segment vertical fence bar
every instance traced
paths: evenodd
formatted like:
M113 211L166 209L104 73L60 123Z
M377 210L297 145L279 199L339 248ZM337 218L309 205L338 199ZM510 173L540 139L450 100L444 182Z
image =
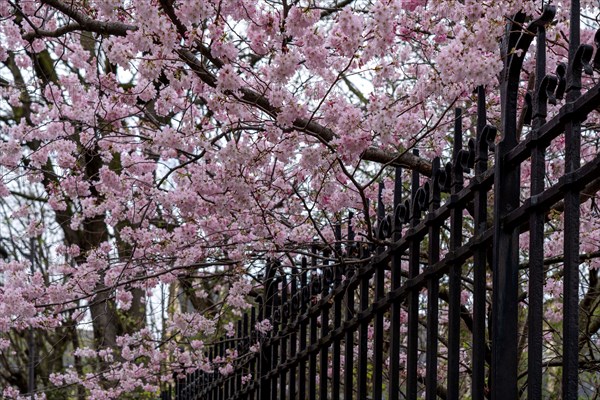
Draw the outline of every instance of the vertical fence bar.
M260 400L269 400L271 397L271 391L270 382L267 376L272 368L272 350L271 346L266 344L267 335L260 332L257 332L260 337L265 340L265 344L261 345L260 352ZM261 318L271 321L273 320L273 304L276 286L274 281L275 273L275 268L272 262L268 261L265 269L264 285L263 314Z
M203 392L206 394L206 398L210 400L211 400L210 393L210 378L209 373L205 372L204 375L204 381L205 383ZM204 352L204 357L206 357L210 363L211 361L212 363L211 351L213 350L209 350L209 352ZM178 386L176 381L175 384L175 400L179 399L179 392L177 386Z
M206 372L202 371L200 373L200 379L199 384L200 386L198 392L199 396L202 397L206 398L207 376Z
M223 399L229 399L229 393L230 395L229 388L229 376L223 375L225 374L220 374L219 379L220 379L220 383L223 391ZM231 345L231 343L227 338L223 338L223 355L224 359L227 359L227 352L229 349Z
M197 392L197 396L200 397L206 397L204 393L205 393L206 387L206 374L203 370L198 370L198 377Z
M383 311L378 311L375 316L374 326L373 363L373 399L382 399L383 379L383 361L384 357L383 342ZM381 241L385 240L384 228L385 220L385 206L383 202L383 191L384 187L383 182L379 182L378 192L377 217L378 222L376 235L377 239ZM374 301L376 302L382 299L384 296L385 269L386 265L380 262L376 267L375 278L375 286ZM380 242L377 247L377 251L380 255L386 249Z
M229 400L229 395L227 381L227 377L219 372L218 377L218 384L220 388L221 395L223 400ZM220 353L223 360L227 359L227 352L230 342L224 337L222 336L220 346Z
M232 380L231 387L231 391L235 398L240 398L243 389L241 383L244 372L245 366L243 362L238 362L235 370L236 372ZM238 320L236 331L235 348L237 357L241 356L245 351L243 343L243 316L242 319Z
M427 284L427 313L426 318L427 322L426 345L426 375L425 379L426 391L426 400L437 400L438 370L438 334L439 316L439 277L431 276ZM440 224L436 223L430 223L428 231L428 265L430 269L439 261L440 255ZM429 205L429 212L431 216L440 206L441 197L439 180L440 178L440 160L437 156L432 162L431 197Z
M458 399L459 395L460 373L460 317L461 275L462 265L455 263L450 266L450 270L448 276L449 281L448 294L449 299L448 304L449 311L448 318L448 385L447 383L448 398L454 399ZM451 253L460 247L462 243L463 208L456 204L457 200L457 195L463 187L463 171L460 156L462 148L462 110L458 107L455 111L454 139L452 175L451 197L450 202L452 209L451 213L450 242L450 251Z
M228 395L226 381L226 377L219 371L217 374L217 385L219 386L220 394L222 400L228 399ZM226 360L226 355L227 345L226 338L222 337L219 344L219 353L222 360ZM225 364L223 361L223 367Z
M216 364L213 366L212 377L212 383L211 383L213 390L213 396L214 400L222 400L222 393L220 389L219 380L219 376L218 367ZM220 344L216 342L213 346L213 357L215 358L221 356L220 349Z
M494 248L493 252L492 349L492 391L491 395L494 400L517 398L517 354L518 332L518 230L513 227L505 227L502 223L502 217L519 206L520 172L518 166L509 165L504 159L506 154L517 145L517 103L521 68L523 56L515 51L521 36L525 15L521 13L517 13L507 27L502 51L505 59L501 82L502 112L502 125L503 137L496 147L494 185Z
M259 358L258 354L254 354L250 361L250 370L252 373L252 377L255 383L251 392L250 397L251 400L255 400L258 392L260 383L259 366L257 362ZM256 326L256 307L251 307L251 313L249 331L249 342L250 346L255 346L257 338L255 326ZM261 305L261 301L257 297L256 303Z
M354 392L354 330L346 330L344 352L344 400L352 400ZM354 296L355 286L348 285L345 297L345 307L346 311L345 316L345 321L348 322L353 318L355 305ZM350 214L348 224L348 243L346 251L347 256L353 255L354 245L354 234L352 226L352 214ZM347 274L347 279L351 279L356 270L352 265L346 268Z
M301 292L300 317L304 317L300 325L300 337L299 348L301 352L305 351L307 347L307 333L308 319L306 317L308 306L310 299L310 290L308 284L308 266L306 257L302 257L301 262L301 276L300 274ZM306 374L306 360L305 358L300 361L299 366L298 382L299 386L298 389L299 399L307 399L306 392L307 383Z
M190 391L190 395L192 399L198 395L200 387L199 382L200 377L199 370L195 370L195 371L191 373Z
M576 399L578 395L578 368L579 350L578 346L579 324L579 236L580 214L580 191L578 187L570 185L564 195L564 265L563 308L564 312L563 327L563 360L562 393L564 399ZM577 56L580 49L580 0L572 0L570 16L569 57L569 67L567 75L567 103L573 103L581 94L581 59ZM572 114L565 126L565 179L568 183L568 179L580 166L581 122Z
M218 367L215 362L213 365L211 376L211 384L212 390L213 400L221 400L220 389L218 383ZM220 356L219 349L219 344L215 343L212 347L212 360L216 359L216 357Z
M200 374L200 370L196 369L193 373L192 386L192 392L194 397L196 397L200 392L201 389L202 391L202 386L200 385L200 381L202 378Z
M389 367L388 400L398 400L400 389L400 363L401 339L400 335L401 315L401 303L400 299L395 299L391 305L390 318L390 334ZM392 238L393 242L399 241L402 234L402 225L405 212L401 212L402 192L402 171L401 167L396 167L395 171L394 192L394 206ZM399 288L401 284L401 250L394 250L391 263L391 293Z
M278 365L287 361L287 353L288 349L287 342L287 335L288 311L291 305L288 301L288 286L286 277L282 270L281 279L281 303L280 316L281 322L280 327L282 334L280 341L280 353ZM286 399L287 379L286 380L287 372L284 368L279 372L279 399Z
M236 345L238 356L244 354L247 348L244 344L244 335L245 337L244 328L244 321L247 321L247 315L245 312L242 320L238 321L238 325L237 329L238 333L237 340L237 345ZM234 393L240 393L243 391L242 380L245 370L245 363L239 365L234 386Z
M205 376L205 385L204 392L207 398L207 399L212 400L211 393L211 377L212 373L206 371ZM205 357L208 359L209 363L212 363L212 349L210 348L209 347L209 351L204 353ZM177 399L177 388L175 388L176 390L175 395L175 399Z
M261 395L262 379L261 375L262 361L262 345L263 339L260 332L256 329L258 322L263 320L265 304L264 299L266 292L256 297L257 308L252 309L250 330L251 328L251 336L253 344L258 347L258 351L255 353L256 355L253 359L253 363L255 375L255 380L256 384L253 393L253 400L262 400Z
M207 398L204 394L206 387L206 373L202 370L199 369L197 372L198 372L198 381L196 392L196 397L199 398Z
M292 304L291 305L290 321L297 321L299 313L301 300L298 297L302 295L298 291L298 270L292 266L291 292L290 290ZM298 371L296 363L291 366L289 376L289 400L296 400L296 386L297 382L296 377L297 371ZM290 357L292 358L296 357L298 344L297 339L297 334L298 330L294 329L290 335Z
M241 359L241 355L245 354L245 351L243 343L243 319L238 320L237 332L235 342L235 352L240 359L236 363L235 370L235 374L231 378L231 384L230 389L234 400L235 399L239 399L243 397L242 377L244 376L245 366L246 363Z
M217 385L219 386L220 394L220 399L224 400L228 399L226 389L226 379L223 374L219 371L217 375ZM222 360L226 359L227 342L225 337L221 337L219 345L219 353Z
M212 363L210 382L210 387L212 398L211 400L219 400L219 393L218 386L216 383L217 372L217 368L216 363ZM211 360L214 360L219 355L218 350L218 344L214 343L211 347L211 351L209 352Z
M473 342L472 355L472 394L473 400L483 400L485 395L485 359L487 352L485 319L486 309L486 268L487 246L479 244L476 248L473 255L473 323L472 338ZM488 135L495 136L495 129L490 126L486 127L485 90L483 86L479 86L477 90L478 103L477 108L477 128L475 168L475 178L478 182L488 168ZM474 198L474 235L477 240L487 230L487 190L478 185L475 189Z
M320 334L322 342L318 345L321 347L320 352L320 365L319 369L320 374L319 385L319 399L328 399L328 368L329 356L328 347L323 340L329 334L329 310L328 305L322 303L321 314L321 325ZM329 288L331 272L331 267L329 267L329 251L324 249L323 254L324 259L323 263L321 279L321 299L325 299L329 292Z
M190 384L190 398L194 398L198 394L199 388L199 383L198 385L199 377L199 372L200 371L196 370L189 375L191 375Z
M216 380L215 378L215 383L218 391L218 395L217 399L220 400L225 400L223 382L223 380L217 368L215 371ZM224 338L220 338L219 343L217 347L217 353L221 359L221 361L224 357Z
M177 375L177 373L174 374L175 393L176 398L181 398L182 396L182 386L180 380Z
M317 374L317 351L312 351L309 357L309 399L312 400L316 400L317 390L316 386ZM310 317L310 348L317 345L317 341L318 317L317 313L313 313ZM316 275L316 258L313 254L312 261L313 270L311 278L310 289L311 297L310 301L312 302L312 296L316 296L319 292L318 281ZM315 255L316 253L316 248L312 250Z
M527 383L528 399L542 399L542 393L543 312L544 282L544 224L545 214L537 209L530 213L529 224L529 293L528 316L528 379ZM533 120L531 135L534 145L531 151L531 184L530 193L532 204L535 200L537 195L543 192L545 175L545 146L537 140L539 127L545 123L547 111L547 87L549 79L553 79L556 86L556 77L546 77L546 34L545 25L538 29L537 38L536 73Z
M249 352L251 344L249 330L249 323L248 312L244 313L242 328L242 348L245 352ZM245 394L241 399L248 399L249 397L248 387L251 382L247 382L244 384L244 380L240 378L239 388L245 390ZM251 362L251 358L244 366L242 376L246 376L252 373ZM249 356L252 357L252 355ZM251 377L254 378L254 376Z
M36 383L36 378L35 369L37 362L37 353L34 328L30 327L28 330L28 340L27 338L28 347L27 351L28 357L28 377L27 381L28 393L30 396L31 400L35 399ZM35 265L36 261L35 257L36 245L36 239L32 236L30 239L30 272L33 277L35 270Z
M182 399L188 400L189 388L188 386L189 382L189 376L187 373L182 380L183 384L182 395Z
M358 383L357 388L358 392L357 397L359 399L363 399L367 398L367 393L368 383L367 379L368 365L368 322L364 320L360 322L359 331L359 340L358 363ZM360 281L360 309L361 313L367 311L369 304L369 282L370 278L368 274L362 274ZM370 255L366 245L360 246L361 252L361 258L366 258ZM365 268L362 265L360 273Z
M340 399L340 388L341 378L340 374L341 368L341 348L340 337L339 335L334 339L332 351L333 352L332 367L332 377L331 398L336 399ZM336 238L335 252L338 265L335 267L334 276L334 290L338 290L342 283L343 265L342 266L343 260L341 245L342 236L341 231L341 224L337 223L335 227L335 240ZM336 332L341 326L342 302L342 296L337 294L334 300L333 323L333 328Z
M281 304L280 298L281 294L279 288L280 278L279 276L273 280L274 289L272 319L272 326L273 328L270 334L272 339L271 344L271 355L272 359L271 364L271 369L269 373L276 369L279 364L279 347L280 337L279 333L280 329L280 302ZM278 392L277 390L278 386L278 374L273 374L270 378L270 396L271 400L276 400ZM280 266L278 262L273 265L278 269Z
M419 318L419 290L413 288L408 294L408 322L407 333L408 337L407 358L407 381L406 396L411 399L417 399L418 366ZM409 236L413 233L420 220L420 206L418 197L422 190L419 190L420 183L419 172L414 169L412 173L411 192L410 229ZM420 238L412 236L409 246L409 279L415 277L419 274L420 252ZM419 156L418 152L415 148L414 155Z

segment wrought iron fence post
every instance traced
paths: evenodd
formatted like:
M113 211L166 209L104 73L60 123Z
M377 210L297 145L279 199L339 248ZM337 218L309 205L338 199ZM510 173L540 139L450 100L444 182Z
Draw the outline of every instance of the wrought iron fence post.
M502 223L502 217L519 206L519 168L505 163L505 155L517 145L517 99L520 73L524 55L516 53L518 43L522 30L521 26L525 21L525 15L519 12L509 25L505 40L506 59L503 73L502 90L502 139L496 147L494 193L494 231L493 280L492 371L491 384L493 400L509 400L517 398L517 347L518 311L517 307L518 285L518 232L514 227L506 228Z
M473 259L473 328L472 332L473 342L472 356L473 360L472 393L473 400L483 400L485 395L485 378L486 358L489 362L489 350L486 339L486 282L488 246L480 242L474 252ZM488 167L488 151L496 135L496 128L486 124L485 88L481 86L477 89L478 95L477 118L477 136L475 146L475 178L478 184L474 196L474 237L479 241L488 228L487 219L487 197L488 189L481 186L481 180Z

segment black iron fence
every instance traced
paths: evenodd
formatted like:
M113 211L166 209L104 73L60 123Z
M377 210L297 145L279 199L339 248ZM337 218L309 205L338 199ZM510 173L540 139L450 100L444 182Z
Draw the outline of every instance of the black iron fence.
M540 18L527 24L524 15L518 13L510 24L504 44L505 68L502 79L502 138L496 142L497 129L486 121L485 88L477 89L477 137L463 144L462 111L456 110L452 161L442 166L439 158L432 160L433 172L423 185L421 176L413 171L410 193L403 194L400 167L396 167L394 200L387 215L380 194L375 239L371 244L355 241L351 219L336 227L336 244L323 249L313 248L312 255L288 266L269 261L257 307L238 321L236 336L216 343L207 355L212 360L223 359L232 352L237 353L233 371L207 371L197 371L177 381L173 391L164 391L163 399L395 399L406 398L539 399L550 395L544 387L549 368L556 368L562 382L554 394L566 399L575 399L583 392L578 378L585 371L598 371L592 350L584 354L585 335L597 334L581 327L580 240L580 205L600 179L600 154L581 166L581 125L600 104L600 84L582 93L582 71L590 75L600 68L600 54L593 58L594 48L587 44L579 45L579 3L572 1L568 64L559 64L555 74L546 74L545 26L554 19L554 7L548 6ZM543 289L549 268L544 252L549 211L564 213L564 233L562 261L562 324L558 323L559 341L552 342L559 357L548 358L544 305L548 298ZM535 91L526 95L522 118L530 127L524 139L517 137L519 80L525 53L535 37L537 48ZM564 176L557 182L546 184L546 150L553 140L565 138ZM523 198L520 168L526 164L531 170L528 196ZM519 235L529 232L528 253L519 255ZM556 115L547 120L547 104L564 103ZM260 323L268 319L271 329Z

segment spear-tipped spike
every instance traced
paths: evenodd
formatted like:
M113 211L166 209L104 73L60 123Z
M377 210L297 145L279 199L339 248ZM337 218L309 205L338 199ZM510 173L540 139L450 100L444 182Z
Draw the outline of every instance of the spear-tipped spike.
M525 95L525 101L524 112L523 123L526 125L531 125L533 113L533 102L532 95L531 91L528 91Z
M596 71L600 71L600 29L598 29L595 34L594 39L595 46L596 48L596 52L594 57L593 66Z

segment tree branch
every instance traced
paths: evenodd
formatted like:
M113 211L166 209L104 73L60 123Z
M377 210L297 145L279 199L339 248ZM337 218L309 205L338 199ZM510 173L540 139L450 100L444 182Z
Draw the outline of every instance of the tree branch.
M361 159L386 164L397 165L419 171L422 175L431 176L431 164L425 160L408 152L399 153L392 153L374 147L370 147L362 153ZM240 88L241 97L231 93L226 93L227 95L232 96L246 104L255 106L275 120L280 111L279 109L271 105L267 98L250 88ZM298 118L293 123L293 129L312 135L325 143L331 142L337 135L331 130L317 123L304 118ZM205 68L195 55L191 51L184 49L179 49L178 53L183 61L197 74L204 83L214 88L217 84L217 78Z
M92 32L105 35L126 36L128 32L138 30L137 26L125 24L118 22L107 22L95 20L67 5L57 0L42 0L43 3L61 12L75 21L75 23L71 23L61 27L53 31L41 30L33 27L34 31L23 35L24 39L29 41L39 37L58 37L70 32L81 30Z

